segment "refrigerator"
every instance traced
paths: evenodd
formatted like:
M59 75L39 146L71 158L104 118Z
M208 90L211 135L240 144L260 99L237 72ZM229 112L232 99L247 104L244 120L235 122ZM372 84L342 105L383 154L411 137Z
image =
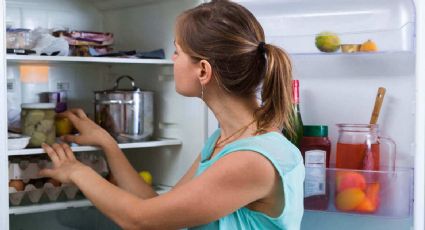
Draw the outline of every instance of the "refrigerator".
M235 0L250 10L263 26L267 42L281 47L287 51L293 63L294 78L300 80L300 104L303 121L306 125L328 125L331 144L331 165L335 164L336 145L339 135L336 123L369 123L378 86L387 88L378 123L381 135L393 139L396 144L396 161L395 170L374 173L386 181L381 188L381 204L376 212L368 213L340 211L335 206L334 193L330 194L328 207L324 210L305 209L301 229L409 229L424 230L424 208L425 68L425 33L423 28L425 3L421 0ZM50 201L45 193L38 202L32 202L26 193L18 205L12 204L8 184L11 174L10 164L15 160L44 155L41 148L8 150L8 128L19 114L21 103L33 103L39 100L38 95L43 92L66 91L68 107L82 107L92 119L94 115L94 91L112 88L117 78L124 75L133 76L136 85L142 89L154 92L153 140L119 145L137 171L147 170L153 175L155 187L161 194L170 189L186 171L200 152L206 139L219 125L201 99L184 97L175 93L172 61L175 18L182 12L207 1L199 0L0 0L2 20L0 24L0 49L6 51L8 37L5 28L50 29L109 32L114 34L114 50L126 51L130 50L143 51L164 49L165 59L140 59L132 58L22 55L0 53L0 137L0 185L0 229L120 229L95 209L91 203L79 194L76 199L69 199L62 191L56 200ZM377 43L378 52L343 53L339 51L332 53L320 52L315 45L315 36L324 30L336 33L344 44L360 44L370 39ZM72 146L75 153L85 156L101 156L101 150L88 146ZM332 181L339 169L326 169L327 180ZM28 73L34 80L25 80Z

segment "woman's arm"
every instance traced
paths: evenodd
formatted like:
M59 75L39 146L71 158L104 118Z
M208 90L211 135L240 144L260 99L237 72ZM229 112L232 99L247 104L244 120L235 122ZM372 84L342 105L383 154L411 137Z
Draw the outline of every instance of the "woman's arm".
M198 156L193 163L189 169L186 173L178 182L173 188L174 189L181 186L181 185L185 184L193 178L198 167L200 162L201 155L199 154Z
M113 138L103 129L87 117L83 110L79 109L72 109L61 114L61 116L67 117L79 131L79 135L67 135L62 137L62 140L69 142L73 142L82 145L92 145L101 147L104 151L106 157L112 174L116 181L118 186L131 193L142 198L148 198L157 196L157 194L150 185L146 184L140 177L137 172L130 163Z
M108 164L112 174L116 181L118 186L131 193L143 199L154 197L158 195L154 189L151 186L144 182L137 172L130 163L127 158L121 150L114 140L102 145L102 149L103 149L108 162Z
M71 181L77 185L85 195L98 209L125 229L174 229L181 228L209 223L269 194L272 188L277 175L274 168L270 162L259 154L248 151L235 152L220 159L206 171L202 174L163 195L143 200L110 184L91 169L72 159L72 151L66 148L62 150L57 145L52 148L44 146L54 164L54 169L41 171L43 175L50 176L63 182Z

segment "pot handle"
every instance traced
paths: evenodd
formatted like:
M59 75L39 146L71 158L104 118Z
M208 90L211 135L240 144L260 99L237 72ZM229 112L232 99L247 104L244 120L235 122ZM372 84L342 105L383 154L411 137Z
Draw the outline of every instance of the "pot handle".
M131 83L133 90L138 90L139 88L135 86L135 83L133 78L127 75L122 75L124 76L121 76L116 80L115 85L113 89L114 90L118 90L119 88L119 84L122 79L126 78L130 80L131 82Z

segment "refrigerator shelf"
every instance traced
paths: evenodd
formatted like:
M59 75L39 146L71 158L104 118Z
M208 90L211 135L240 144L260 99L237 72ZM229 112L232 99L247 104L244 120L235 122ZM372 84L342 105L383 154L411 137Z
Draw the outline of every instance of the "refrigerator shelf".
M173 61L169 59L142 59L124 58L102 57L86 57L64 56L49 56L27 55L18 55L10 54L6 56L8 63L30 64L39 63L46 63L50 64L55 63L93 63L116 64L145 64L166 65L172 65Z
M182 144L181 140L173 139L159 139L161 140L148 141L132 143L126 143L118 144L121 149L147 148L167 146L175 146L180 145ZM31 148L31 149L9 150L8 152L8 156L28 155L37 154L42 154L46 152L41 148ZM92 146L84 146L72 145L71 148L74 152L79 152L96 151L100 150L100 148Z
M353 32L335 32L338 36L340 40L340 44L357 44L359 45L371 39L376 45L379 52L413 52L415 49L414 33L415 29L415 22L408 22L399 28L391 29L376 29ZM266 42L282 47L289 53L317 53L328 54L330 53L322 52L317 48L315 43L316 37L320 32L329 31L325 29L320 29L308 34L280 35L272 34L266 35ZM340 47L335 53L342 53L342 51ZM363 53L361 52L356 52L356 54ZM343 53L347 54L351 53Z
M304 204L305 209L311 212L336 213L343 215L368 216L375 217L398 218L408 218L412 216L413 198L413 169L407 168L399 168L394 171L377 171L353 170L330 168L326 169L306 167L305 193Z
M415 6L413 0L373 0L375 1L361 0L354 1L346 0L324 0L320 1L308 0L293 1L291 0L268 0L264 1L246 0L235 0L250 10L257 18L262 25L266 36L266 42L274 44L282 47L290 53L300 53L319 52L315 45L315 39L317 34L326 31L336 33L339 37L342 44L360 44L365 42L370 39L377 43L378 50L387 51L391 50L410 51L415 49L415 26L416 22L415 13Z
M415 63L416 53L411 51L380 51L382 52L360 53L304 53L291 53L289 54L293 62L295 75L301 79L305 79L305 76L315 76L311 79L322 78L330 78L334 77L337 79L358 79L358 76L365 76L382 78L384 75L387 79L389 76L396 77L413 75L415 70ZM307 64L309 68L304 68Z
M57 202L41 204L37 204L25 206L21 206L11 207L9 209L9 214L19 215L23 214L36 213L46 212L50 211L61 210L71 208L73 208L90 207L94 205L87 199L83 199L81 200L75 200L71 201ZM159 185L161 186L156 186L155 189L157 193L162 194L167 192L171 190L171 187L165 186Z
M332 53L318 52L308 52L304 53L300 52L289 53L290 56L299 57L305 56L318 57L336 57L357 58L377 58L377 59L393 57L407 57L411 56L414 57L416 52L412 51L408 51L392 50L390 51L386 51L366 52L344 53L340 52L340 51Z

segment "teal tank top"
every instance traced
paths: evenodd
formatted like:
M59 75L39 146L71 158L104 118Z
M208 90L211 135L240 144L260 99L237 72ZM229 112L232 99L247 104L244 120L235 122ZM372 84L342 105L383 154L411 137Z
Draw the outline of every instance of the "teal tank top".
M214 229L227 230L252 230L250 229L269 230L281 229L286 230L299 230L304 210L303 201L303 184L305 175L305 171L302 157L298 149L281 134L277 132L271 132L235 141L225 146L217 155L210 159L215 144L220 135L220 128L209 137L201 153L201 162L196 172L195 176L199 176L219 159L226 155L236 151L254 151L266 157L273 165L281 177L283 186L285 206L282 213L277 217L271 217L261 212L251 210L245 207L243 207L228 215L208 224L190 228L191 229L210 230Z

